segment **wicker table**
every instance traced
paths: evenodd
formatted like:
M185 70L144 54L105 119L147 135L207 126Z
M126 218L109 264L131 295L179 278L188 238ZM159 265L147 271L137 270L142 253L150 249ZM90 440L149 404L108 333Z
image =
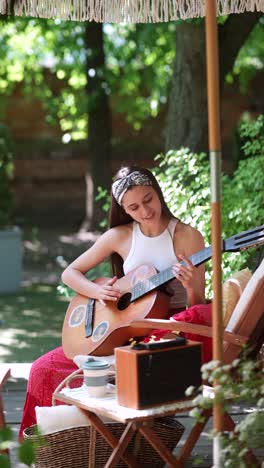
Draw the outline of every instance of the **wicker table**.
M74 405L81 409L88 419L93 427L100 433L113 449L111 456L105 466L107 468L116 466L121 457L129 467L139 468L139 464L131 454L127 452L127 447L135 432L139 432L150 444L164 461L171 467L183 467L188 457L200 434L204 424L196 423L193 430L184 445L178 457L174 456L161 440L159 436L153 431L152 425L154 419L176 414L176 413L189 411L193 406L192 400L186 399L171 403L157 406L142 410L138 410L118 405L115 394L108 394L103 398L93 398L88 396L85 386L77 388L73 388L66 387L54 393L53 397L54 401L58 400L68 404ZM125 424L125 429L119 440L113 435L101 417L105 417L114 421L120 422Z

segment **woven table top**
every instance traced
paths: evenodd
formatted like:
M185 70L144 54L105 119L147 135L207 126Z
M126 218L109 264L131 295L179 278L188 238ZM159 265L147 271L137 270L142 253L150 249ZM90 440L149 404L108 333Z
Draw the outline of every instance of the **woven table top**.
M161 417L174 414L180 412L184 412L188 411L194 407L194 400L188 398L165 404L153 406L149 408L140 410L126 407L119 405L116 396L115 392L110 390L105 396L100 398L90 397L87 392L87 389L84 385L77 388L72 388L64 387L61 391L54 394L55 400L58 400L68 404L72 404L76 406L99 415L108 417L111 419L121 422L126 423L130 421L141 420L157 417Z

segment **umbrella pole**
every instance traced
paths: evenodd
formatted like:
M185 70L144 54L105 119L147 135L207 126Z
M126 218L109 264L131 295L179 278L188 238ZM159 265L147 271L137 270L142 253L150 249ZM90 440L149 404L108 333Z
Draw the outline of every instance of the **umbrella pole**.
M211 201L212 223L211 227L212 239L213 289L214 296L213 301L213 359L222 362L223 356L223 352L222 348L223 338L222 301L222 282L221 259L222 248L221 231L221 148L220 127L219 82L219 66L218 43L216 0L206 0L206 44L207 66L208 119L209 145L211 176ZM213 425L214 431L218 434L222 432L223 422L222 410L221 405L215 402L213 410ZM214 436L213 453L214 468L219 468L223 466L221 458L221 448L219 436ZM214 382L215 387L218 382Z

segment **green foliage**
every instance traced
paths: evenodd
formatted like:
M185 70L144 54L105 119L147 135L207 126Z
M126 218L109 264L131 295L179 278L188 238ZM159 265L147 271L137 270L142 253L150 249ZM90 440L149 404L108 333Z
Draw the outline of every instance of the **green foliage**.
M155 159L158 163L158 168L152 169L159 182L167 202L172 212L186 223L193 224L197 229L201 230L208 240L210 232L210 219L211 215L210 210L210 180L209 164L205 153L195 154L185 147L179 150L171 150L166 154L159 154Z
M0 82L0 91L2 95L11 94L14 88L18 83L22 83L22 91L29 100L36 96L41 100L46 110L46 118L49 124L59 125L66 136L70 135L75 139L85 138L87 132L86 128L87 122L87 104L85 94L86 79L85 74L84 25L76 22L55 20L45 20L29 18L16 18L11 22L4 22L1 26L0 39L0 55L1 59Z
M256 120L250 120L242 121L240 128L240 135L244 142L242 149L244 153L247 157L253 156L264 155L264 116L260 115Z
M264 215L264 154L263 150L264 146L264 124L263 115L261 115L254 121L243 122L239 129L240 135L242 139L242 144L241 151L244 151L246 159L241 159L235 172L232 177L227 176L223 176L223 207L222 214L223 228L225 236L231 236L234 232L235 225L235 232L240 232L251 227L257 226L263 223ZM247 264L250 267L254 268L256 265L256 253L253 248L239 255L234 254L228 255L227 260L231 257L232 268L239 269ZM229 267L226 273L232 270Z
M10 134L6 126L0 123L0 228L4 228L8 226L11 221L11 216L13 204L13 197L12 184L14 169L14 150L13 145Z
M104 47L106 55L106 65L104 69L86 70L86 57L97 52L85 46L85 23L55 20L43 20L32 18L17 18L9 22L2 22L0 34L0 94L6 96L12 93L14 86L21 83L25 94L30 100L34 95L41 100L46 110L47 123L60 125L66 143L72 139L76 140L87 137L87 110L96 103L93 96L87 96L87 80L96 73L102 78L102 86L113 103L116 112L123 113L135 130L140 130L145 119L151 116L156 116L160 108L167 100L168 88L172 71L172 63L175 52L174 37L175 25L171 23L138 25L104 25ZM4 115L3 103L0 112Z
M203 234L206 244L211 243L210 165L207 157L204 153L198 154L192 153L188 148L181 148L180 150L170 151L166 154L159 154L155 159L158 166L152 170L160 184L166 201L172 212L184 222L190 224ZM222 210L222 233L224 239L259 225L264 221L264 154L256 154L257 143L263 138L263 116L259 116L256 122L241 125L241 135L244 139L243 146L246 150L249 157L241 161L232 177L222 174L222 187L223 191ZM257 256L261 250L250 249L239 253L223 253L222 262L223 279L227 278L234 272L247 266L254 269L258 260ZM108 214L110 206L110 198L106 190L100 187L98 191L97 200L103 203L103 210ZM211 296L211 282L212 267L211 262L207 262L206 267L207 296ZM103 229L107 227L107 217L102 224Z
M264 17L262 16L247 38L245 42L239 52L234 65L232 72L227 75L227 81L232 83L235 77L238 77L239 81L240 88L243 93L247 93L248 91L250 82L255 75L259 72L263 71L264 65Z
M0 450L8 450L12 449L17 451L19 461L30 467L32 466L35 458L35 452L33 444L29 440L25 440L20 443L14 440L15 438L13 432L9 426L4 426L6 427L0 429ZM0 454L0 464L1 468L11 468L10 459L6 454Z
M98 278L108 278L112 276L110 262L106 261L96 266L88 272L87 271L86 277L91 281L93 281ZM76 294L72 289L62 283L60 283L57 288L58 293L67 298L70 299Z
M21 462L29 466L31 466L34 460L34 447L31 441L27 440L26 440L21 443L18 448L19 458Z
M177 151L170 151L166 154L159 154L156 159L160 165L153 171L161 186L166 200L173 213L183 221L197 228L204 236L206 244L210 244L211 222L210 189L210 166L205 154L195 154L184 148ZM240 162L239 166L232 178L223 174L222 233L225 238L254 227L260 225L264 217L264 210L263 171L264 157L257 156L249 158ZM253 249L239 253L230 253L223 255L222 263L223 277L229 277L230 273L240 269L246 265L250 266L254 264L255 251ZM207 282L207 294L210 294L211 274L211 262L207 266L206 278Z
M242 403L252 404L254 409L246 415L241 422L236 424L233 431L221 435L222 443L222 451L224 458L224 466L231 468L244 467L249 466L244 463L243 458L247 448L255 449L258 448L263 448L264 432L264 389L263 366L262 360L254 361L247 359L246 352L243 358L234 360L231 365L220 365L218 361L212 361L202 366L202 379L212 385L215 381L217 384L214 388L215 396L218 402L228 411L228 403L233 401L237 404ZM193 400L196 408L189 413L199 421L203 420L202 415L203 410L211 408L213 403L213 399L207 396L200 394ZM191 386L186 392L190 396L194 390Z
M101 187L98 187L96 196L96 200L99 205L100 203L100 209L102 209L106 215L106 216L99 225L103 230L107 229L108 223L108 215L110 207L110 196L108 190ZM93 281L98 278L108 278L112 276L112 271L110 262L111 261L107 260L96 266L85 274L89 280ZM60 283L57 288L58 292L62 295L69 299L71 299L76 293L70 288L62 283Z
M92 99L86 93L87 81L95 70L86 70L86 59L93 51L85 46L85 23L57 20L16 17L8 21L2 19L0 33L0 94L5 97L9 96L17 84L22 84L22 89L29 99L36 95L41 100L47 112L46 116L48 123L60 125L63 135L63 140L66 144L71 139L77 140L87 137L87 108L93 104ZM106 68L95 71L103 77L102 86L109 97L116 112L122 113L135 130L139 130L147 118L156 116L167 101L170 82L172 74L172 66L177 46L175 42L175 31L180 20L173 23L126 25L104 24L104 48L106 56ZM242 86L246 89L249 81L257 71L263 69L264 60L263 22L262 18L250 35L241 50L232 73L228 75L229 82L233 80L235 75L239 75ZM5 99L0 101L0 116L4 115ZM218 19L221 24L226 21L226 17L222 17ZM199 22L203 20L197 18L189 22Z
M167 102L168 90L172 73L172 65L175 54L175 24L171 23L162 24L114 25L107 25L105 29L105 48L107 60L107 75L108 81L114 101L115 111L125 114L129 123L138 131L146 119L157 115L162 105Z
M60 125L63 135L63 140L66 144L71 139L77 140L87 137L87 113L89 106L94 104L93 98L86 93L87 82L95 70L86 70L86 58L95 51L85 45L85 23L55 20L44 20L33 18L15 18L10 21L2 21L0 33L0 94L5 97L11 94L16 84L22 84L22 89L29 99L36 95L41 100L46 110L47 123ZM135 130L140 130L147 118L157 116L161 108L167 102L175 52L175 32L178 22L172 23L127 25L104 24L104 48L106 56L106 67L96 71L102 77L102 86L109 97L116 112L122 113ZM229 82L233 80L235 75L241 77L241 85L246 89L249 81L257 71L263 69L264 57L263 25L260 20L243 46L237 59L233 72L228 75ZM0 104L0 116L4 114L4 98ZM221 17L218 22L226 21L226 17ZM200 18L190 22L201 22Z
M98 204L100 204L100 210L101 208L104 213L106 213L106 218L105 218L101 221L100 226L102 229L106 229L108 225L108 221L107 216L109 212L110 208L110 203L111 203L109 191L103 188L104 187L99 186L97 190L96 198L95 199Z
M208 159L204 153L196 154L184 147L179 150L170 151L166 154L160 154L155 159L159 165L153 171L163 191L165 199L173 213L184 222L190 224L196 228L203 234L206 244L210 244L211 226L210 177L210 167ZM258 155L241 161L233 176L222 175L223 189L222 216L222 230L224 239L261 224L264 218L264 194L263 185L264 155ZM247 266L252 268L256 267L256 252L254 248L241 252L224 254L222 258L222 270L224 279L234 272ZM250 141L255 148L255 143L258 133L244 126L241 131L245 140L244 144L250 154L256 154L251 148ZM110 206L110 199L108 191L99 186L96 200L102 204L103 211L108 214ZM212 282L211 280L212 270L211 262L206 263L206 280L207 284L206 291L208 298L211 294ZM108 264L103 264L103 271L103 276L108 276L110 271ZM262 128L263 117L258 119L257 129ZM102 228L107 228L107 216L102 223ZM93 278L94 280L94 272L91 272Z
M158 180L163 192L165 200L173 213L173 214L184 222L191 225L200 231L203 235L207 244L210 243L210 223L211 219L210 196L210 171L208 159L204 153L199 154L195 154L185 147L178 150L171 150L166 154L160 154L155 159L159 165L153 171ZM208 296L211 294L211 261L206 264L206 281L207 285L206 292Z
M232 178L224 176L223 181L224 193L223 204L224 202L223 218L224 230L227 235L231 234L234 226L236 226L236 230L240 231L245 230L247 226L251 227L262 223L264 216L264 178L264 154L263 156L249 158L245 160L240 161L239 165Z

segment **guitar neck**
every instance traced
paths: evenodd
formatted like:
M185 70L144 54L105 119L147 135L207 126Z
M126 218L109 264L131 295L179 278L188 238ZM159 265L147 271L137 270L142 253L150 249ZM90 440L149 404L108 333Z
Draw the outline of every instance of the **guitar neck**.
M137 283L133 286L132 291L131 302L132 302L142 297L150 292L167 283L176 277L175 276L172 270L172 267L170 267L157 273L151 277ZM211 246L210 246L190 256L189 259L193 265L197 267L204 263L212 257L212 250ZM180 262L180 263L184 264L184 261Z

